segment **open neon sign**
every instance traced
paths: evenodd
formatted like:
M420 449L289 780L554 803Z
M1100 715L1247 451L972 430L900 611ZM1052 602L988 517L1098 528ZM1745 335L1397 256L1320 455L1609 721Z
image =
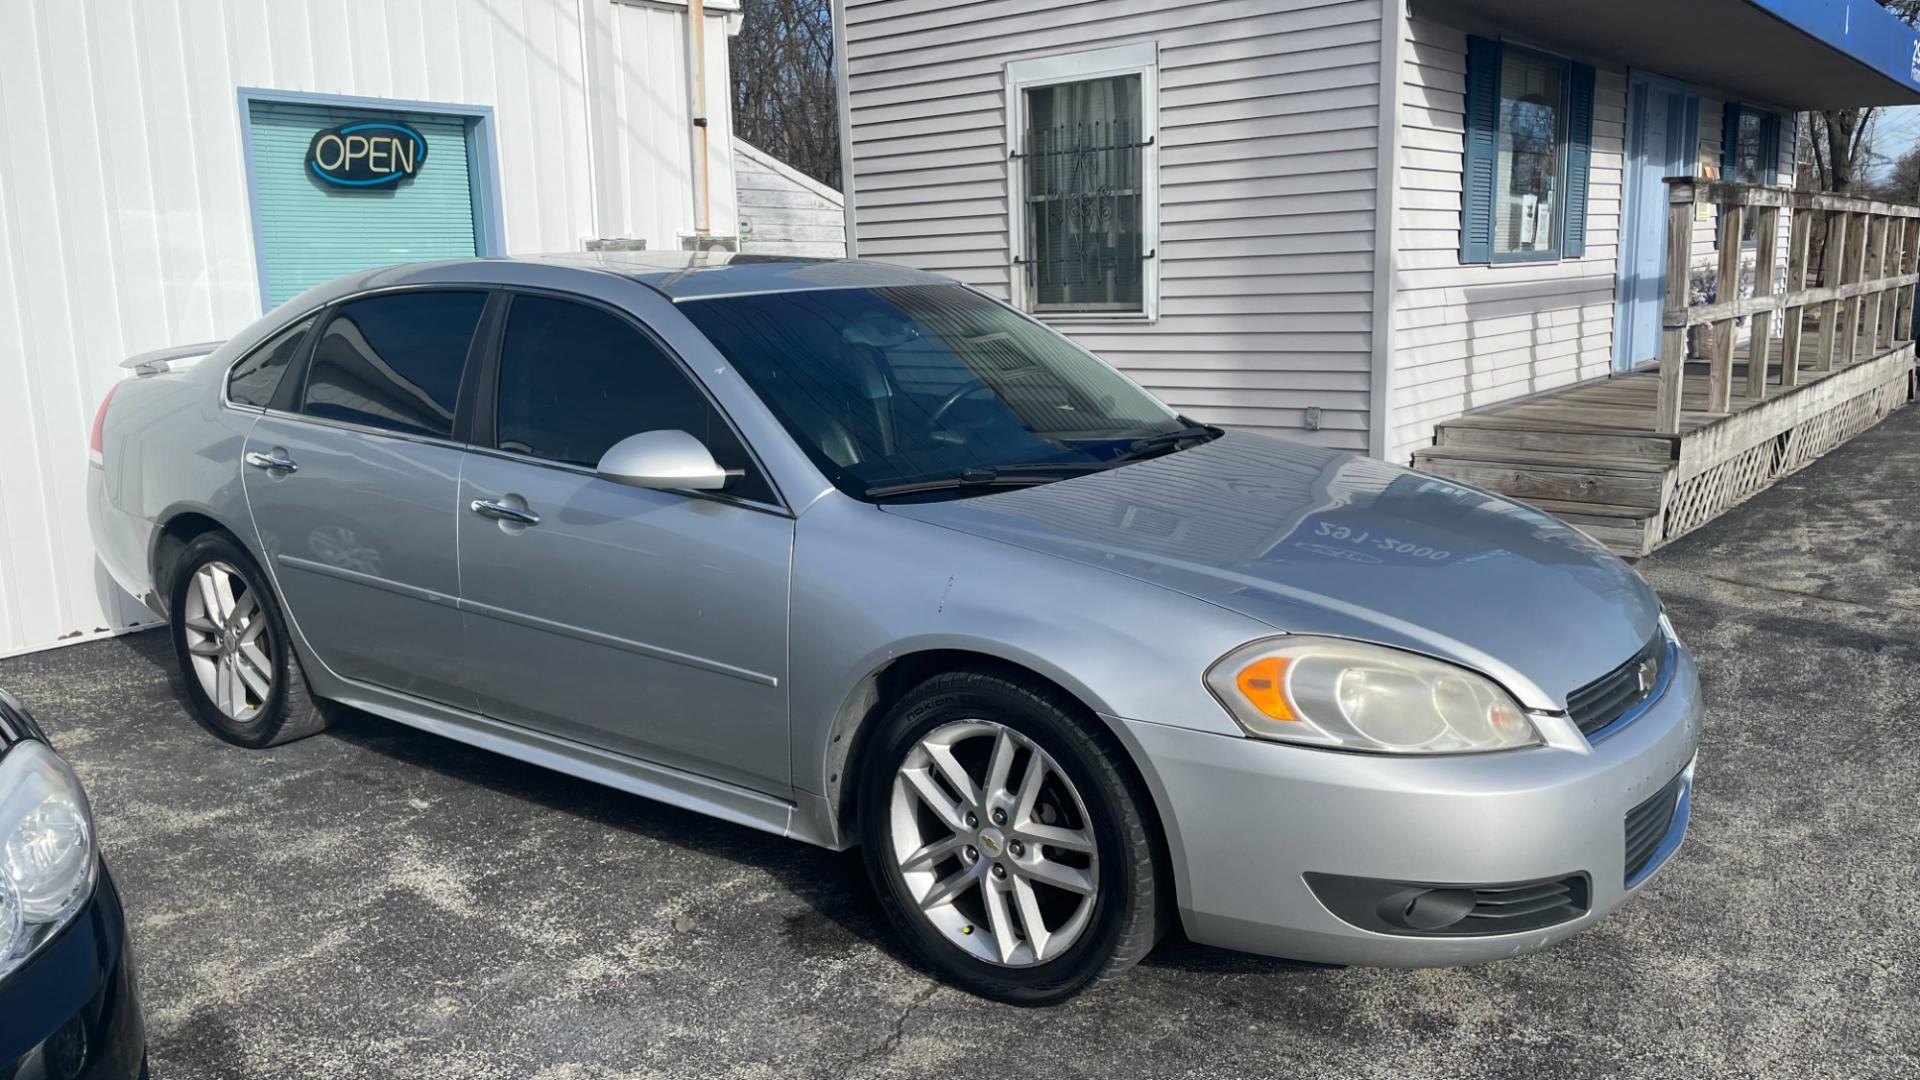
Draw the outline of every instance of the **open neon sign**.
M306 155L306 167L323 182L348 187L372 187L399 183L416 175L426 160L428 147L420 133L405 124L388 121L358 121L323 130L313 136Z

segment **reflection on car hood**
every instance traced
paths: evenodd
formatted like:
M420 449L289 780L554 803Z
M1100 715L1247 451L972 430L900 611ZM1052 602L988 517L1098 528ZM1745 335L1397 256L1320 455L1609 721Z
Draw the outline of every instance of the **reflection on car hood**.
M1182 592L1294 633L1333 634L1410 648L1472 666L1505 683L1529 708L1561 710L1568 693L1618 666L1644 645L1657 628L1658 598L1632 569L1578 531L1530 508L1443 480L1355 455L1235 431L1193 449L1058 483L969 498L886 506L889 512L1099 567ZM1098 602L1087 601L1089 632L1098 632Z

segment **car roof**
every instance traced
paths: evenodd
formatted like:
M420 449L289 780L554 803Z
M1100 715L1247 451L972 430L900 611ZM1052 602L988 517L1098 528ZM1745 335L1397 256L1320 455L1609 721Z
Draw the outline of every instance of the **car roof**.
M814 290L919 285L953 285L952 278L900 266L864 260L807 258L723 252L684 252L608 251L451 260L380 268L344 278L321 288L337 296L389 285L454 281L511 285L527 283L528 273L540 269L610 274L639 282L676 302L731 296Z

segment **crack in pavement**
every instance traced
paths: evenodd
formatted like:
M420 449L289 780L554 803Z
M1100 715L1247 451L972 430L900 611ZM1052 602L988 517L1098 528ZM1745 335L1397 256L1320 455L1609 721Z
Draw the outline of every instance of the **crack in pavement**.
M915 995L900 1012L886 1038L821 1075L839 1077L848 1075L855 1067L890 1055L904 1038L905 1028L912 1014L928 1002L942 987L934 982Z

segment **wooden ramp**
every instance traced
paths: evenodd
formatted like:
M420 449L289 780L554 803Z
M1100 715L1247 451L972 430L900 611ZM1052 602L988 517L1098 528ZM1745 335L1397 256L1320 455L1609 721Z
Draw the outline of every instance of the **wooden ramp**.
M1696 527L1881 420L1914 396L1915 346L1908 340L1877 353L1859 347L1860 361L1828 368L1813 334L1802 347L1796 386L1781 386L1776 362L1763 397L1749 397L1745 341L1736 350L1730 409L1709 413L1709 363L1688 363L1682 388L1683 410L1678 434L1656 433L1657 367L1535 394L1471 412L1436 429L1435 445L1415 452L1415 467L1526 501L1570 522L1623 556L1640 556Z

